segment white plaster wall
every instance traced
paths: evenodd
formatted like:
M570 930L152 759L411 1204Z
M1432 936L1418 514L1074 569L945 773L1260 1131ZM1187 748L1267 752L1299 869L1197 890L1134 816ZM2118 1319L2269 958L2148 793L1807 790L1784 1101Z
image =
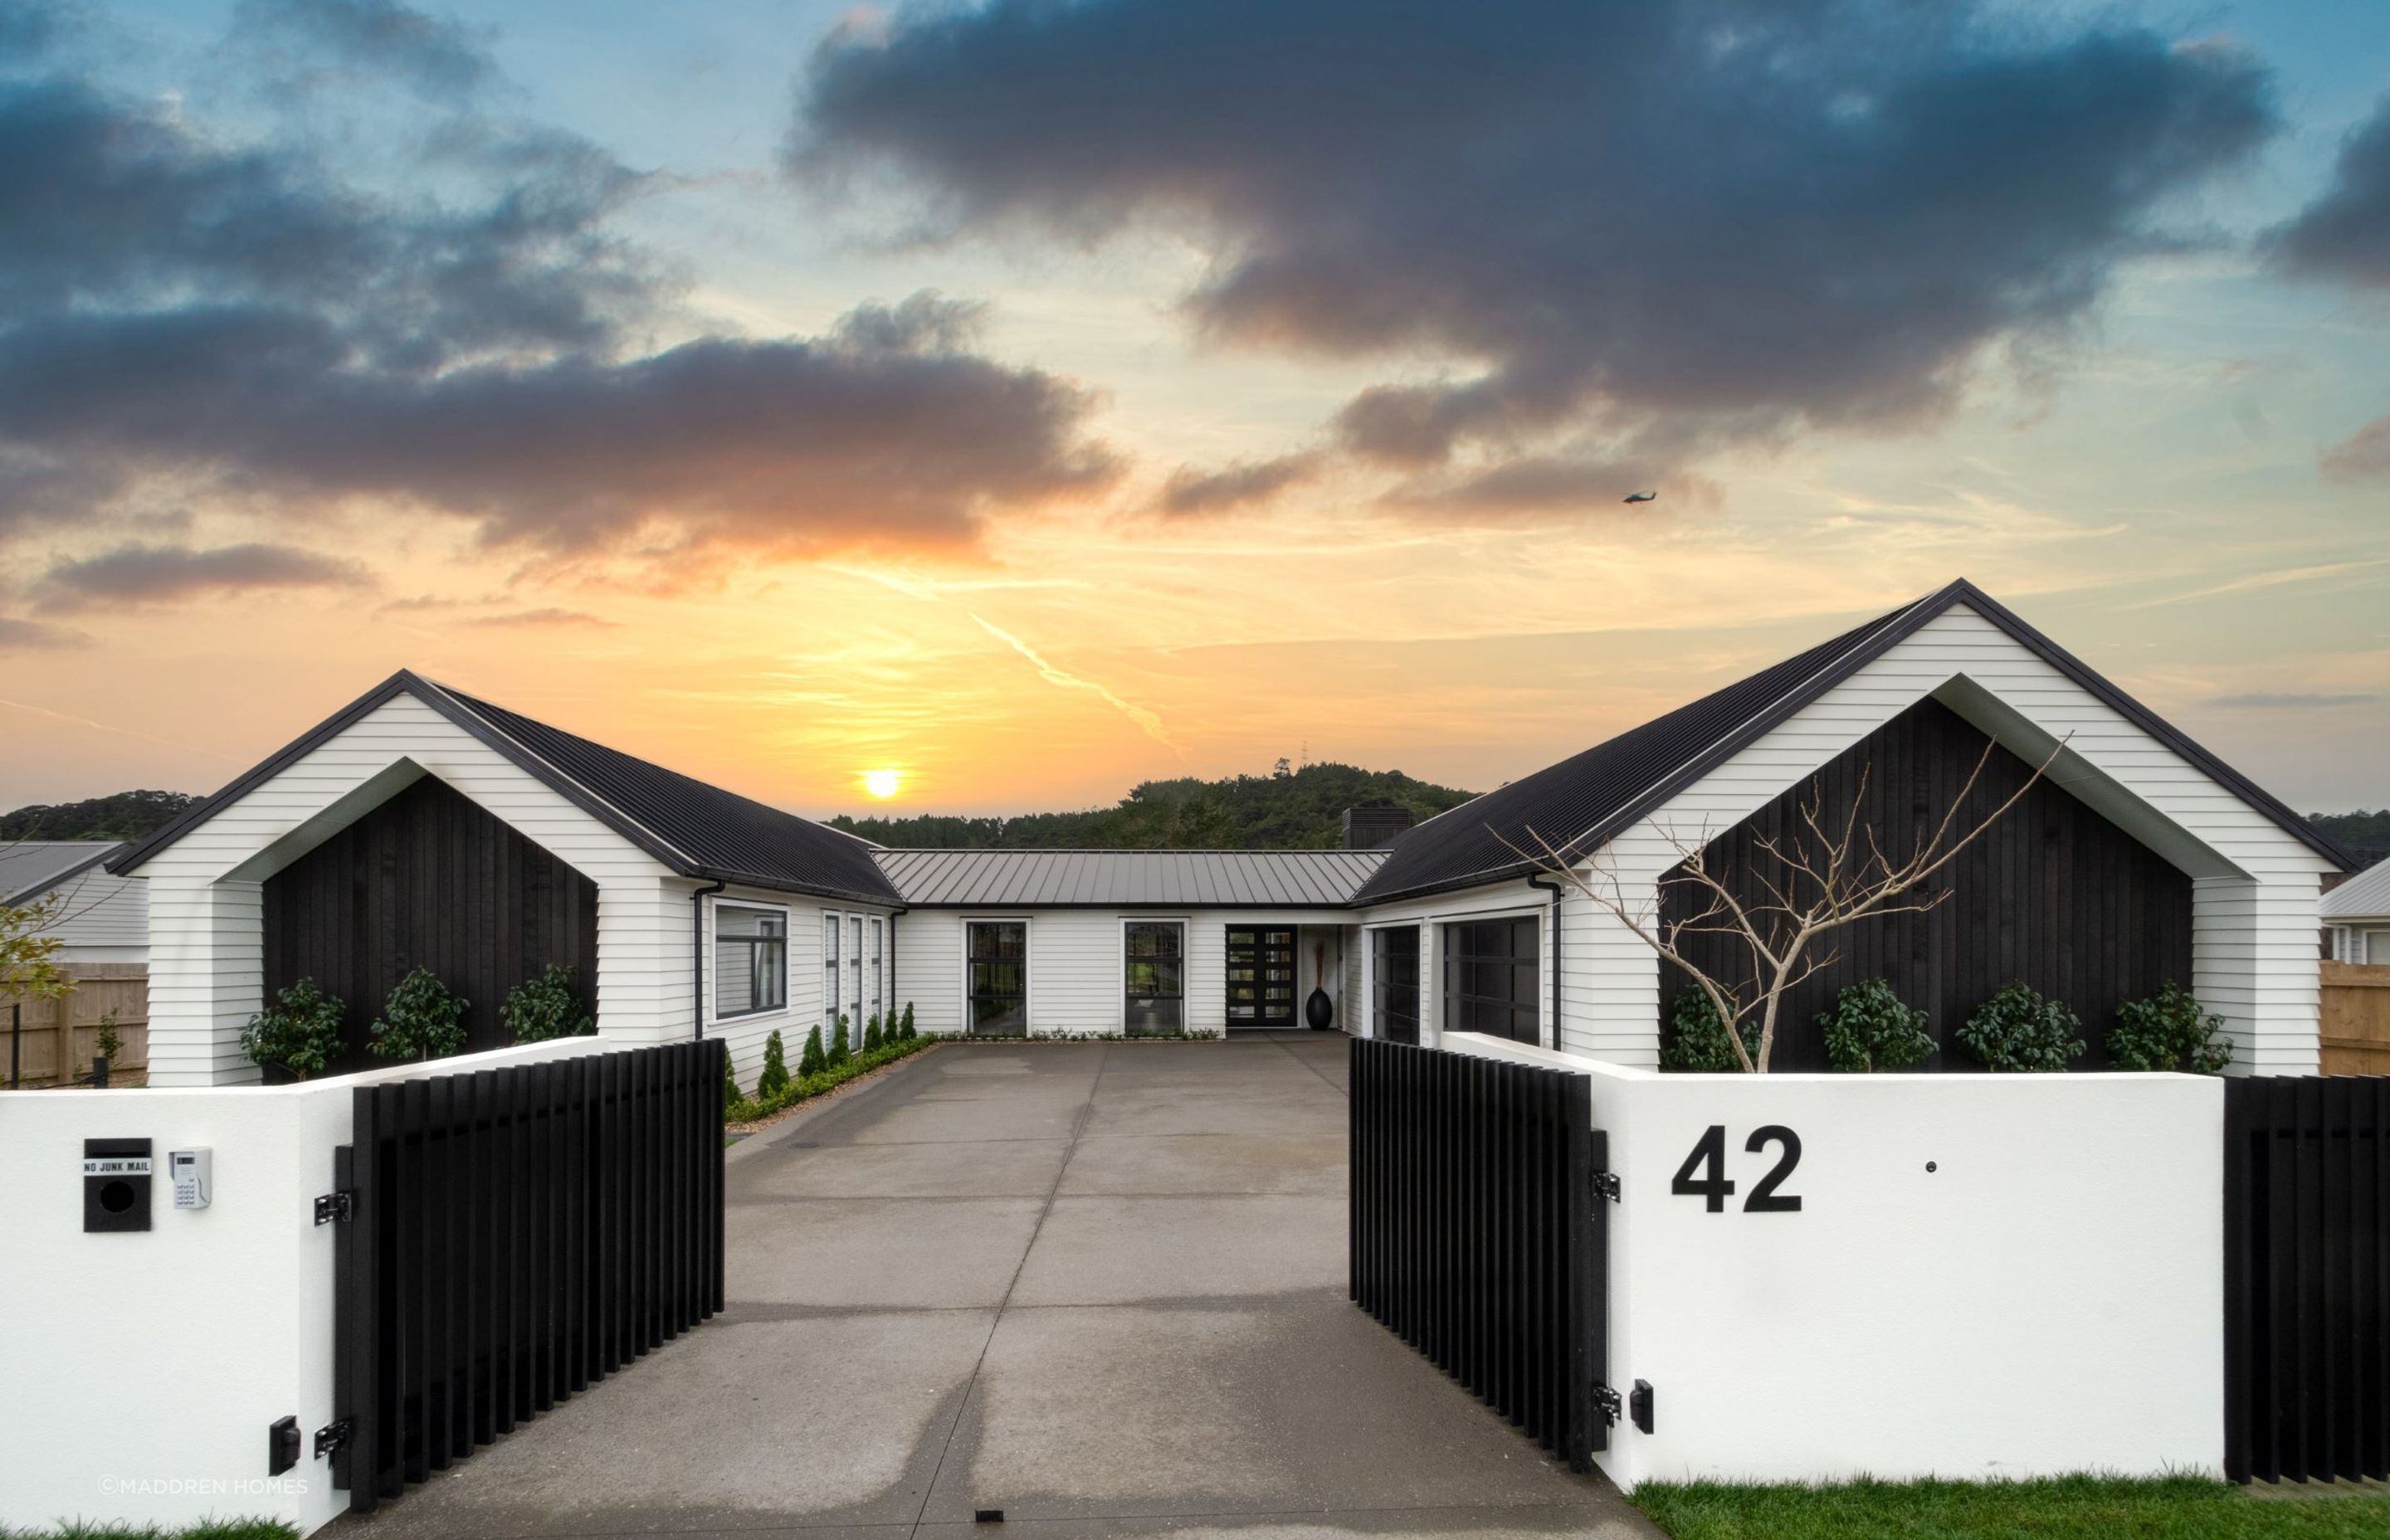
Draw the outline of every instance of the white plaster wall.
M329 1488L328 1465L307 1453L282 1479L266 1478L267 1428L283 1415L297 1416L304 1441L337 1415L332 1399L334 1226L313 1224L312 1200L332 1187L333 1149L352 1137L352 1086L417 1073L406 1066L295 1085L11 1093L0 1097L0 1236L6 1236L7 1264L0 1267L0 1322L6 1322L5 1394L0 1394L0 1524L43 1531L64 1518L176 1527L211 1516L267 1516L312 1532L343 1508L347 1496ZM131 1234L83 1234L81 1163L84 1137L144 1137L153 1141L153 1229ZM215 1191L207 1210L175 1211L163 1173L170 1149L211 1148ZM443 1063L443 1072L577 1057L611 1046L585 1037L510 1048Z
M1610 1381L1623 1391L1639 1378L1655 1387L1655 1429L1647 1436L1623 1418L1600 1464L1623 1488L1650 1480L1813 1481L1858 1475L1983 1479L2086 1471L2222 1471L2222 1085L2212 1078L2166 1075L1664 1075L1454 1033L1446 1047L1587 1072L1623 1197L1611 1211ZM1727 1174L1738 1186L1722 1213L1671 1191L1672 1179L1710 1124L1726 1128ZM1774 1123L1799 1134L1802 1158L1780 1190L1802 1198L1798 1213L1744 1213L1741 1206L1780 1152L1746 1153L1752 1132Z
M970 919L1028 919L1030 1020L1032 1033L1120 1033L1124 1021L1123 922L1128 918L1184 921L1187 927L1184 974L1186 1024L1189 1031L1226 1031L1226 932L1230 926L1313 926L1351 924L1354 917L1343 909L1183 909L1042 908L1005 910L914 908L902 915L896 970L898 1002L915 1004L917 1031L947 1034L961 1032L964 1017L964 925ZM1310 967L1306 945L1298 973Z
M1596 855L1596 879L1647 913L1656 903L1657 880L1680 856L1670 837L1696 845L1725 831L1920 699L1934 695L2029 761L2037 764L2060 737L2068 740L2051 779L2190 873L2194 880L2194 967L2189 984L2236 1041L2236 1072L2315 1073L2318 1065L2319 980L2315 965L2320 879L2331 865L2290 833L1970 609L1955 606L1609 842ZM1618 1063L1652 1068L1657 1061L1660 971L1657 957L1615 918L1582 899L1565 909L1563 1047ZM1542 831L1557 841L1582 831Z
M420 774L436 775L519 832L591 879L599 889L597 1019L601 1033L632 1043L686 1035L689 1027L688 883L671 881L663 865L412 696L399 695L220 811L137 870L148 885L150 936L150 1074L152 1086L244 1083L260 1077L238 1051L238 1033L263 1004L262 892L263 880L384 801Z

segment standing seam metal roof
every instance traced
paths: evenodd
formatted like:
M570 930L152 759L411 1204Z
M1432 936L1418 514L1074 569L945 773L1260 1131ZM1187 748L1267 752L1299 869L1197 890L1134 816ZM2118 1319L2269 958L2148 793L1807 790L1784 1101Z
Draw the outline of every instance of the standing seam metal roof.
M0 905L19 906L84 871L122 847L120 841L28 841L11 842L0 841Z
M1342 907L1385 858L1384 851L1201 851L980 849L891 850L876 851L874 858L909 906L1027 907L1151 905L1200 907Z

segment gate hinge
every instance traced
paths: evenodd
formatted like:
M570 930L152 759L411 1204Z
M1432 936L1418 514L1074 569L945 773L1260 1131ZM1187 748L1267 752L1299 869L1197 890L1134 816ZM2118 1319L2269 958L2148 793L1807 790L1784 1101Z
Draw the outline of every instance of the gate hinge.
M1600 1171L1593 1174L1591 1180L1592 1188L1597 1196L1614 1203L1622 1201L1622 1186L1620 1178L1615 1172Z
M345 1222L353 1219L355 1211L354 1192L344 1188L316 1197L314 1201L314 1223L318 1226L338 1221Z
M315 1431L313 1440L313 1451L316 1457L324 1457L346 1446L350 1441L353 1429L353 1418L341 1418Z
M1620 1392L1605 1382L1598 1382L1593 1386L1592 1396L1595 1408L1601 1416L1606 1425L1615 1427L1624 1407Z

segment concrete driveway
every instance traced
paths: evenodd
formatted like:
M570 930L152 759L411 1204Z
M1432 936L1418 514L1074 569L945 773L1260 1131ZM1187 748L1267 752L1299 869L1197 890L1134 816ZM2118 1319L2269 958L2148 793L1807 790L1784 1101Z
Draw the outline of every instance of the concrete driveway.
M1290 1033L1219 1044L950 1045L730 1151L727 1312L341 1534L434 1536L706 1534L836 1535L1656 1535L1600 1479L1572 1476L1345 1300L1345 1043L1339 1036ZM1006 1522L973 1529L974 1511L993 1508Z

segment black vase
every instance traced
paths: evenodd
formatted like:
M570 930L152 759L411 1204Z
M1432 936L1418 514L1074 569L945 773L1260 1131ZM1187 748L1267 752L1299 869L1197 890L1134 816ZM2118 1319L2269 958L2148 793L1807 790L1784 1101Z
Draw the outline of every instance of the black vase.
M1308 1026L1314 1031L1326 1031L1333 1024L1334 1004L1323 989L1316 987L1305 1003L1304 1013Z

